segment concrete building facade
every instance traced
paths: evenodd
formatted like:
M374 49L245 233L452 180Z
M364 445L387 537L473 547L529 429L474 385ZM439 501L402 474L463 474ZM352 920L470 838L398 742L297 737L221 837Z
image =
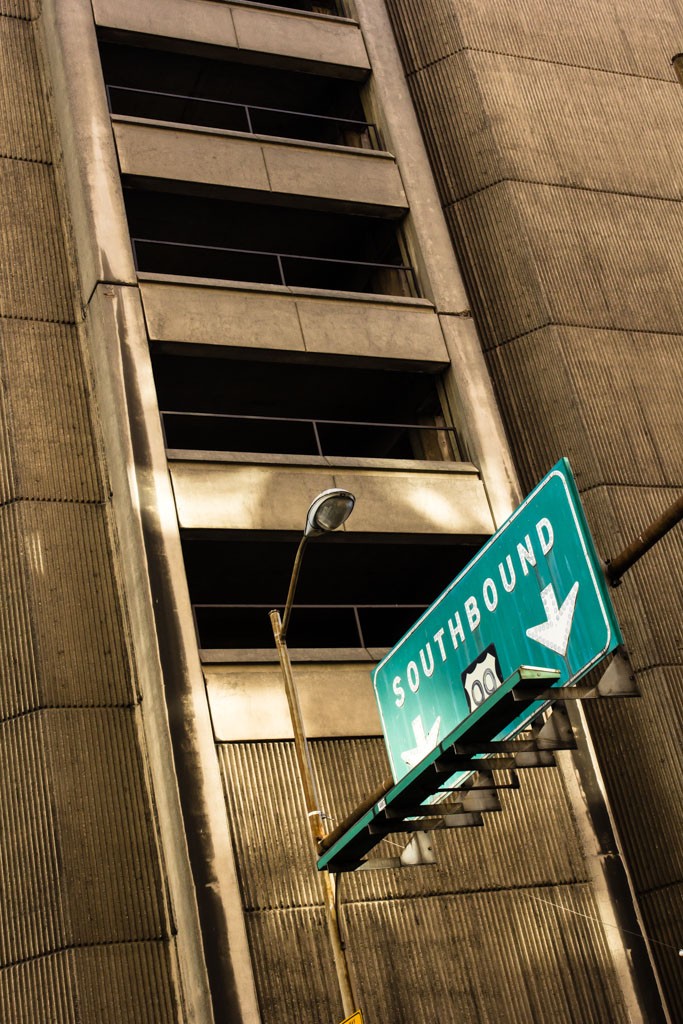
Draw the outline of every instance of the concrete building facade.
M600 552L610 559L681 493L680 292L681 269L671 231L680 213L681 90L671 61L678 51L683 13L679 4L578 4L560 9L533 2L507 12L483 13L479 3L413 5L399 2L389 5L450 228L461 262L499 403L524 487L528 487L561 450L571 458ZM630 877L673 1020L683 1015L676 949L681 906L681 804L676 792L680 771L681 533L672 535L630 574L614 597L642 694L638 707L615 703L585 707L588 723Z
M683 24L677 1L553 10L542 0L502 12L476 0L323 0L264 5L240 0L0 0L0 124L3 215L0 368L2 375L2 802L0 1015L5 1022L263 1022L343 1019L296 768L291 728L266 612L282 604L309 500L328 486L348 487L358 504L341 536L315 542L307 554L289 634L314 767L329 821L340 820L388 774L368 670L561 455L571 457L600 553L609 558L681 492L681 432L675 220L680 202L680 87L671 66ZM680 957L680 537L673 533L631 573L614 597L642 697L625 705L601 700L571 716L579 747L551 768L499 774L501 809L480 828L451 828L435 837L436 866L358 872L340 877L340 918L354 988L368 1024L446 1021L675 1021L683 1015ZM396 857L391 839L377 853Z

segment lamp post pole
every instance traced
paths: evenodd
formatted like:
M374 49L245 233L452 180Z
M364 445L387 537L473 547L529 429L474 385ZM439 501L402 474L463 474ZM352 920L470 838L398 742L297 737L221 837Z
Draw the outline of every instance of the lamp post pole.
M315 856L318 854L318 843L323 839L325 834L317 789L315 783L297 690L285 637L282 632L282 624L278 610L274 610L269 613L284 683L293 730L296 759L304 797L306 810ZM341 940L337 910L335 882L329 871L320 872L324 893L324 902L327 928L332 949L343 1010L346 1017L351 1016L357 1008L352 991L345 951Z
M350 514L355 500L348 492L335 489L324 492L315 499L308 512L305 531L298 548L293 568L285 607L282 620L278 610L271 610L269 615L283 679L294 737L295 752L315 858L319 853L318 845L325 835L325 831L296 684L294 678L286 638L304 548L309 538L338 528ZM338 985L345 1017L353 1015L357 1008L352 989L345 950L340 935L335 879L328 870L319 872L322 882L326 923L334 961Z

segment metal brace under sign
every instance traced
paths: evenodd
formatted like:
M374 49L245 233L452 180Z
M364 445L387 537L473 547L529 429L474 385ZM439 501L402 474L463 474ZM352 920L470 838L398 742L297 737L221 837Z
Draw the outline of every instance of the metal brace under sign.
M522 684L534 683L550 688L560 677L559 671L521 665L495 692L492 696L461 723L410 772L397 783L320 857L317 864L319 870L340 871L354 870L362 865L364 856L386 835L392 832L421 832L435 827L433 821L437 814L447 819L452 811L454 820L446 823L446 827L481 823L461 819L449 805L441 807L431 802L436 795L450 793L448 782L455 772L469 772L499 768L553 765L552 749L574 745L558 739L547 745L524 739L495 741L503 723L535 701L536 688L516 702L514 690ZM509 754L509 763L502 757L494 761L485 754ZM458 809L472 816L478 813ZM528 759L520 762L520 754ZM457 789L452 796L457 799Z

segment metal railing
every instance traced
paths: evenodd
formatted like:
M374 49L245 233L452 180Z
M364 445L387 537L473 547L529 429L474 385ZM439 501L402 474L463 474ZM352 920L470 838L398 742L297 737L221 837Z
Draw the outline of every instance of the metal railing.
M137 270L159 270L158 266L153 268L140 266L140 246L164 247L171 250L189 250L195 253L216 254L226 257L221 273L208 272L191 275L214 277L230 280L239 280L296 287L319 287L328 289L358 291L368 293L419 296L414 269L408 265L308 256L295 254L133 237L132 242ZM379 274L394 275L405 286L399 291L367 286L372 284L372 277ZM332 281L323 275L323 284L315 280L315 267L337 268L338 276ZM295 267L305 267L301 277L290 268L290 263ZM345 285L343 277L345 271L351 273ZM185 269L158 272L186 273ZM239 258L230 264L230 256ZM310 266L312 274L305 273ZM251 258L251 273L248 265Z
M290 641L291 647L341 647L378 648L391 647L426 608L426 604L375 603L371 604L327 604L297 603L291 607L296 612L291 629ZM194 603L192 607L197 635L202 649L230 649L267 648L273 645L269 627L268 614L274 604L252 603ZM221 643L205 644L207 628L200 620L202 612L250 612L248 627L257 626L258 634L249 629L250 638L248 643L236 643L234 637L239 624L233 620L232 629L226 629ZM379 627L371 621L373 613L384 613L385 619ZM386 613L392 613L387 627ZM261 642L260 627L263 627L263 642ZM214 624L213 633L219 632ZM320 613L325 613L326 623ZM334 618L329 618L329 613L334 613Z
M377 126L373 123L365 121L220 100L162 91L114 85L109 84L107 88L110 112L118 114L145 117L149 119L174 121L248 133L306 141L314 141L356 148L383 149ZM222 120L221 124L209 123L205 120L188 119L190 115L181 109L174 117L162 117L157 105L156 110L152 105L150 114L139 114L133 112L131 103L115 104L111 96L116 93L129 94L136 97L154 97L163 100L182 101L193 106L204 105L211 111L227 115L213 120ZM241 115L237 121L228 117L233 113ZM293 128L291 133L287 129L287 122L292 122ZM129 109L114 109L116 105ZM301 125L301 131L295 130L297 125ZM332 138L323 138L326 133Z
M326 16L349 17L341 0L307 0L273 0L237 0L241 3L246 3L252 6L262 6L301 11ZM223 0L224 3L230 0Z
M325 427L340 428L347 436L355 431L379 430L400 432L399 439L407 432L430 432L435 434L441 450L442 461L454 460L452 448L456 448L456 428L435 424L419 424L293 417L169 410L160 410L166 448L180 448L192 446L169 443L167 433L167 418L184 418L200 421L225 421L227 425L243 423L251 426L259 424L288 425L310 428L310 432L306 430L307 438L302 432L299 445L282 444L282 431L275 435L280 443L266 448L256 447L218 448L210 450L285 452L286 447L296 447L297 451L289 454L314 454L322 457L346 454L342 451L332 449L342 447L338 442L331 446L325 436ZM371 456L369 450L373 446L362 438L360 448L365 447L366 451L347 453ZM390 450L378 457L389 458L415 458L415 455L390 454ZM253 446L256 442L252 432L247 443ZM393 438L389 438L390 443L396 443L396 434Z

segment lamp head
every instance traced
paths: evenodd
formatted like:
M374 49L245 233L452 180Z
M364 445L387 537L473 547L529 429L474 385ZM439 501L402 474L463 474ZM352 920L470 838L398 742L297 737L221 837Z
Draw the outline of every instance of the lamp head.
M318 536L326 532L332 532L337 529L348 519L355 505L355 496L346 490L337 488L333 488L324 491L314 499L308 511L304 533L304 537Z

